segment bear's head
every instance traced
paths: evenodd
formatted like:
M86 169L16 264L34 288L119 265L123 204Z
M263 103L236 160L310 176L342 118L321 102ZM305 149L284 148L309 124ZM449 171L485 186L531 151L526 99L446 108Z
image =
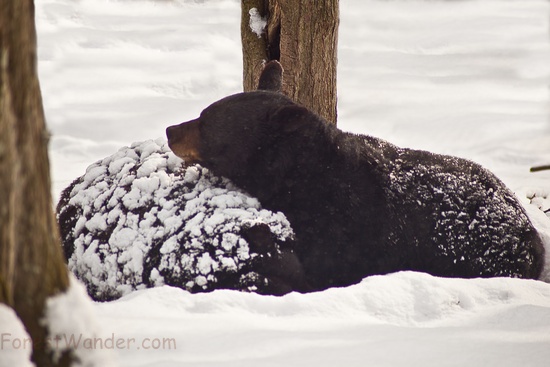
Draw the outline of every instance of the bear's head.
M236 94L222 99L207 107L197 119L168 127L166 131L169 146L175 154L184 160L186 164L200 164L217 174L234 180L257 171L259 165L258 160L262 160L262 167L269 169L289 165L280 161L290 155L283 152L293 149L288 146L294 141L289 136L296 136L298 130L305 130L298 135L309 136L307 126L324 123L321 119L311 112L280 93L282 70L278 62L269 62L261 75L257 91ZM263 175L267 172L256 172ZM251 164L255 159L257 164Z

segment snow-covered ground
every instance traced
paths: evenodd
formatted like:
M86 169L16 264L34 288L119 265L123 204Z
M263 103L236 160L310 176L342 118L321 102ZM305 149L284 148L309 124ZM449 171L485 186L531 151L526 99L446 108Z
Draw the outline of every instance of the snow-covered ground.
M112 348L121 366L367 366L548 366L550 362L550 283L509 279L470 280L444 279L409 272L369 278L355 286L306 295L292 294L279 298L227 291L191 295L179 289L165 287L138 291L112 303L94 304L104 333L104 349L121 340L121 345ZM401 145L471 158L492 170L523 198L529 193L549 194L550 172L529 173L531 165L550 164L550 66L549 1L543 0L398 1L342 0L339 46L339 126L345 130L375 135ZM240 2L233 0L141 0L36 0L41 84L48 123L53 135L50 148L54 196L95 162L136 141L163 137L166 126L194 118L209 103L241 89ZM550 219L533 211L537 226L550 237Z

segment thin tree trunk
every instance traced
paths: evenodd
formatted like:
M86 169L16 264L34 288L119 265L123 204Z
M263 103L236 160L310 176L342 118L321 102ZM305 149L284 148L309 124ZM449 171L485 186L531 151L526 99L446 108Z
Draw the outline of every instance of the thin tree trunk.
M242 0L241 11L241 33L243 52L243 84L245 92L256 88L263 63L272 60L278 60L282 65L284 70L283 93L331 122L336 123L337 115L336 109L337 97L336 81L337 65L337 45L339 18L338 0L321 0L317 1L295 0ZM251 29L250 22L258 19L257 14L265 19L266 25L260 37Z
M530 168L530 172L537 172L545 170L550 170L550 165L544 165L540 166L535 166Z
M58 366L71 364L67 354L55 364L46 343L47 331L41 324L46 299L67 289L69 281L61 250L58 229L53 211L50 187L50 172L47 151L48 133L46 129L36 65L36 33L34 23L34 6L32 0L1 0L0 5L0 254L0 300L15 310L33 341L32 360L38 366Z

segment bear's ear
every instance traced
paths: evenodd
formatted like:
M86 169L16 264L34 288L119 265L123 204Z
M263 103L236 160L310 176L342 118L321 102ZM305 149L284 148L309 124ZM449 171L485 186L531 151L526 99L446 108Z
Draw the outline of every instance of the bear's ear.
M272 60L265 65L259 79L258 90L263 90L277 92L282 92L282 85L283 69L281 64L277 60Z
M278 124L280 127L282 132L287 133L291 133L297 130L301 127L305 125L305 121L311 117L311 112L306 108L302 106L296 105L289 105L278 108L270 117L270 124Z

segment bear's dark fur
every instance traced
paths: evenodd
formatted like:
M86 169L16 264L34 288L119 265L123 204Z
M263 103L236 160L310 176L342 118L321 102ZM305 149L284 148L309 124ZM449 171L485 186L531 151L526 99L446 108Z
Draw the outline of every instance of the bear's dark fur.
M197 119L167 128L170 149L189 163L199 163L218 175L225 176L259 200L264 208L283 212L289 220L297 236L296 251L305 271L310 290L319 290L334 286L346 286L360 281L365 276L407 270L427 272L434 275L466 278L500 276L537 278L542 271L544 254L542 242L513 193L489 171L468 160L421 151L401 148L377 138L343 132L281 94L270 91L256 91L229 96L208 106ZM279 68L268 67L266 72L279 74L263 76L261 80L271 80L265 86L281 84L272 80L280 77Z

